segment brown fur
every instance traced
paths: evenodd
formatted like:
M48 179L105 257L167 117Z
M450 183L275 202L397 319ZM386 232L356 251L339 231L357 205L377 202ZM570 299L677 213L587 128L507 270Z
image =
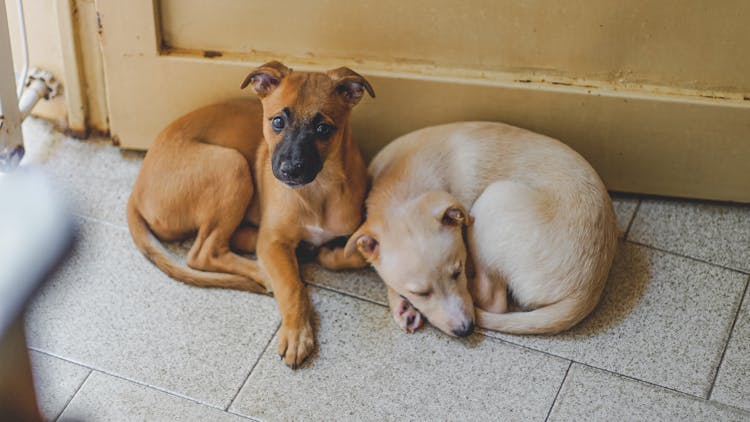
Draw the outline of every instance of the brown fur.
M242 87L251 84L262 101L234 101L201 108L174 121L161 132L145 158L128 203L128 223L136 245L156 265L171 277L199 287L221 287L257 292L274 292L282 318L278 349L286 364L296 368L313 350L312 307L300 277L294 250L302 240L320 246L332 238L351 234L362 221L362 208L367 182L366 169L358 147L352 138L348 122L351 109L366 90L374 96L367 80L348 69L342 68L323 73L294 72L278 62L270 62L251 72ZM315 147L324 165L313 181L298 188L287 186L273 175L270 159L281 137L270 128L270 119L286 106L301 118L319 112L337 128L326 142L316 141ZM345 257L342 250L322 247L317 258L323 266L335 269L365 266L360 256ZM166 241L182 239L193 234L197 237L187 256L187 267L172 261L156 238ZM258 261L248 259L233 252L229 245L234 249L257 253Z

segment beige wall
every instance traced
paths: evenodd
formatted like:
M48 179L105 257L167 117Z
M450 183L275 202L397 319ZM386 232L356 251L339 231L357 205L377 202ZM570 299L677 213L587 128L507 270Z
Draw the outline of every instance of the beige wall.
M39 101L32 114L52 120L62 129L72 128L76 134L85 135L87 127L99 133L108 132L108 121L103 67L98 39L96 12L94 0L23 0L29 55L30 66L50 71L63 86L62 95L47 101ZM5 2L9 17L9 27L15 67L19 72L23 63L22 58L21 38L16 0L0 0Z
M630 0L626 1L576 0L468 0L388 0L357 2L346 0L300 1L281 0L273 3L242 0L161 0L160 4L162 41L170 48L180 50L214 50L232 55L291 57L314 61L335 60L361 64L364 68L421 73L438 76L497 81L525 80L568 83L627 90L739 98L750 93L750 55L747 50L750 39L750 2L746 0Z
M23 0L27 34L30 67L37 67L52 72L60 81L64 80L64 66L60 43L58 23L53 0ZM22 64L22 54L17 5L16 0L4 0L9 19L9 28L16 72L20 72ZM67 127L67 112L64 97L59 97L48 101L41 100L34 109L34 114L54 121L62 127Z

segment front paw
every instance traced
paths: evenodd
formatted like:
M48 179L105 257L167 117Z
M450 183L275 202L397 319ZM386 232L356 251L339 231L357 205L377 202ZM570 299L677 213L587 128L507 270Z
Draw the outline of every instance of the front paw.
M392 310L393 316L395 321L402 329L408 333L413 333L423 325L423 318L420 312L415 309L406 299L401 298L401 299Z
M278 350L280 357L284 360L285 364L295 370L314 350L315 340L313 330L310 322L304 322L294 326L288 326L282 325L279 333Z

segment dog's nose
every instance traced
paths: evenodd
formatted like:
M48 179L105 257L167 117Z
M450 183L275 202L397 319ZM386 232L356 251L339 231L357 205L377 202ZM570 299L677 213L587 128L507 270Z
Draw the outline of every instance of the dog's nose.
M300 177L302 173L304 165L301 161L294 162L290 161L285 161L280 165L279 170L282 176L288 178L295 179Z
M474 325L473 321L469 321L464 323L461 327L453 330L452 332L455 336L459 337L463 337L467 336L472 333L473 329L474 329Z

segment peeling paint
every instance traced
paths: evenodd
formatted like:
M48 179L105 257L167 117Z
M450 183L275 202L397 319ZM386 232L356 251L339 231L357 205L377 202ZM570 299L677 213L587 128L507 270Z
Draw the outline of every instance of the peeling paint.
M224 54L219 51L209 50L205 50L203 53L203 57L208 58L222 57L223 55Z

